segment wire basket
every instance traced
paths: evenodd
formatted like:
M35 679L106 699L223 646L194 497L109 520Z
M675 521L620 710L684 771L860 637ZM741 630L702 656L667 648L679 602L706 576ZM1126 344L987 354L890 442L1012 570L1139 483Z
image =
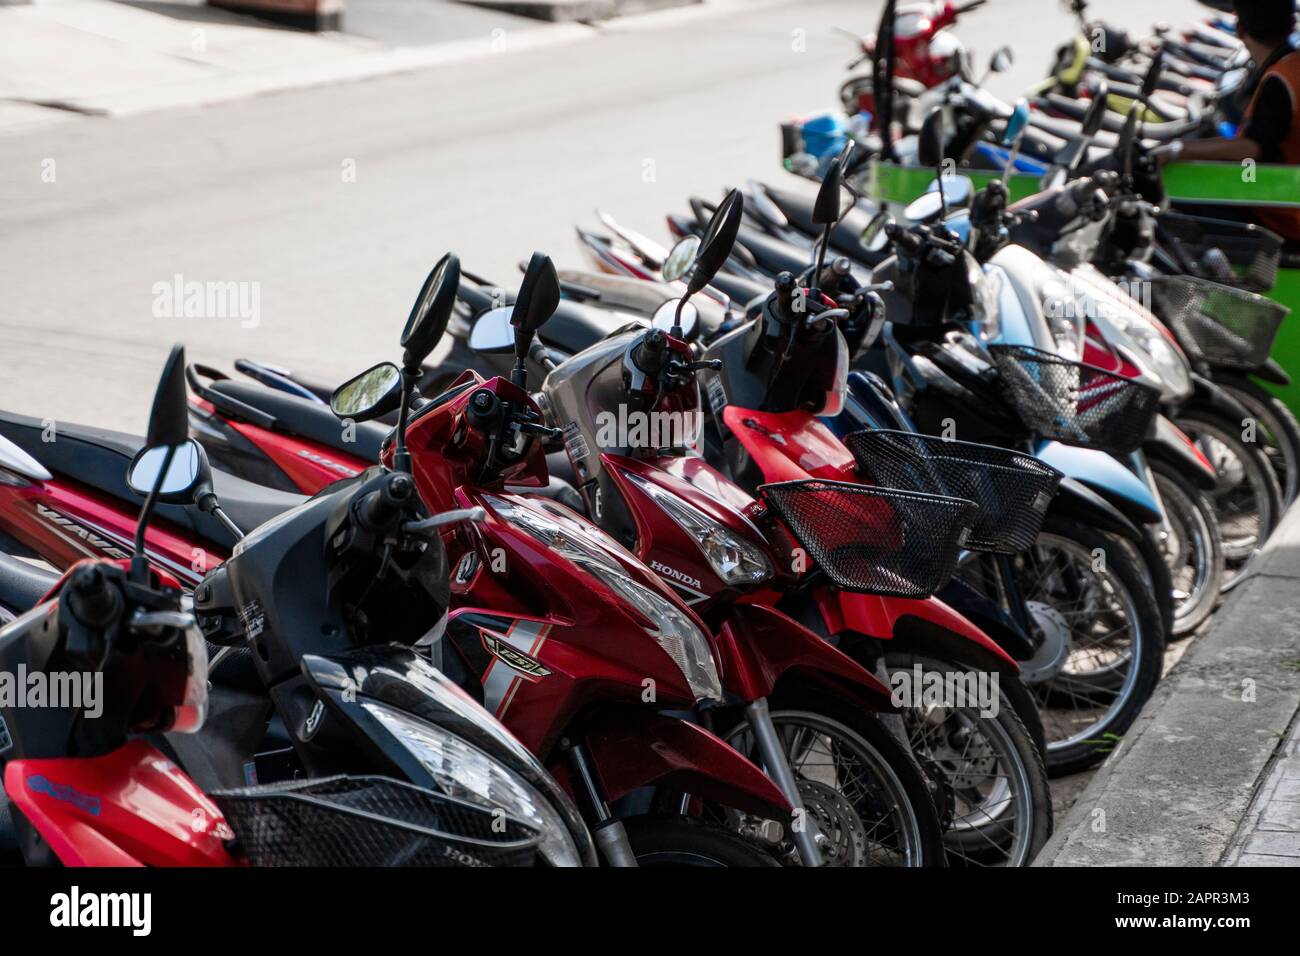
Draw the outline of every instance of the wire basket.
M237 851L255 866L312 866L327 867L394 866L467 867L532 865L540 836L535 828L482 807L451 798L399 780L376 776L336 776L216 792L212 794L236 836Z
M976 506L970 501L917 492L876 488L855 483L817 480L802 480L760 486L762 499L776 512L798 543L835 586L848 591L911 598L927 597L950 580L976 514Z
M1088 364L1071 361L1048 352L1022 346L991 346L989 350L995 360L1006 396L1027 427L1038 436L1069 444L1103 450L1115 454L1127 454L1139 448L1149 435L1160 401L1158 390L1142 383Z
M907 489L972 501L978 508L965 548L971 550L1016 554L1033 546L1063 474L1028 454L1011 449L945 439L903 431L879 430L852 433L842 440L856 460L861 477L883 487Z
M1265 228L1252 224L1167 212L1156 218L1157 240L1182 266L1198 274L1256 292L1267 292L1273 288L1278 274L1283 238ZM1218 250L1226 260L1232 274L1228 275L1216 270L1208 276L1204 271L1208 256L1213 260L1213 250Z
M1193 359L1217 367L1249 370L1260 367L1268 358L1278 331L1289 309L1262 296L1213 281L1183 276L1166 276L1151 279L1151 297L1154 310L1174 332L1183 348Z

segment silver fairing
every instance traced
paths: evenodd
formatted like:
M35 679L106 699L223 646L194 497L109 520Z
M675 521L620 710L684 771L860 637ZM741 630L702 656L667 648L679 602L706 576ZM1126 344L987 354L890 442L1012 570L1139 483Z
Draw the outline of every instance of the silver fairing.
M0 468L27 479L40 482L51 480L53 476L38 461L7 439L0 435Z

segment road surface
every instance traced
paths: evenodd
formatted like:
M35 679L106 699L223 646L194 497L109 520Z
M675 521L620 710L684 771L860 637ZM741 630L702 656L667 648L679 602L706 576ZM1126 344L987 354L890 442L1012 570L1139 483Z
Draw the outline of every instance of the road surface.
M228 367L237 356L258 357L333 378L397 356L397 334L427 269L447 249L459 253L465 267L505 283L517 281L517 263L539 248L564 265L581 265L571 230L598 206L662 239L662 215L693 193L716 198L722 185L753 177L780 181L778 123L783 117L832 107L854 45L831 27L872 31L879 3L849 2L736 3L614 22L588 39L557 47L496 55L451 67L266 96L205 108L71 122L0 139L0 409L142 431L156 377L170 343L185 342L191 359ZM964 21L960 34L984 62L1001 42L1015 46L1017 65L990 85L1007 98L1044 74L1054 46L1071 33L1069 16L1047 0L996 0ZM1159 17L1186 22L1204 11L1189 0L1113 0L1094 4L1096 11L1141 32ZM237 283L248 310L193 318L166 290L189 283Z

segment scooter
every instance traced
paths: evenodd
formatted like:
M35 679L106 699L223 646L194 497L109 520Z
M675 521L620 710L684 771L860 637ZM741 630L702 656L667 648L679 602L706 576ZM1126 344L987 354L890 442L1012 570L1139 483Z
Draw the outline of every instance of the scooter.
M439 788L382 776L332 776L325 780L205 793L143 734L168 733L173 741L199 733L208 710L208 654L193 614L182 606L179 582L151 571L143 557L143 538L156 503L184 495L209 480L198 448L186 440L182 351L177 347L168 360L151 415L148 443L133 465L130 479L147 491L136 532L138 556L132 560L84 560L60 578L46 577L50 596L0 632L0 655L9 670L28 668L54 674L65 668L94 674L101 690L99 714L89 715L90 701L38 709L6 704L0 715L5 730L4 782L21 855L28 864L229 866L236 865L532 865L545 826L565 810L564 798L552 782L552 818L529 806L527 815L477 805ZM440 694L430 693L422 717L428 731L478 743L485 770L508 779L520 763L517 744L485 713L457 700L455 724L434 709ZM356 724L352 732L382 752L394 744ZM3 588L0 600L21 605L29 594ZM576 833L588 848L591 842L580 826Z

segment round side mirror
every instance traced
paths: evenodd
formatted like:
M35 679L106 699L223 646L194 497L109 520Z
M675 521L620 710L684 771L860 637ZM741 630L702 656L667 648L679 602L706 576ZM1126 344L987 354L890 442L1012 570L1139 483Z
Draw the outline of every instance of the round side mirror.
M664 280L670 282L682 280L694 266L701 242L699 236L691 235L682 239L672 248L663 265L661 273Z
M885 248L888 242L886 227L891 220L889 215L884 209L874 215L863 231L859 239L860 244L869 252L878 252Z
M1008 46L1001 46L992 56L989 67L990 71L997 73L1007 72L1014 63L1014 51Z
M906 207L904 211L904 217L911 222L926 222L940 215L943 210L943 200L938 191L925 193Z
M473 351L485 353L499 353L512 351L514 347L515 330L511 324L512 306L504 306L489 310L479 316L470 332L469 345Z
M377 418L399 407L402 387L402 373L393 363L380 363L341 385L331 396L330 406L335 415L342 419L361 421Z
M405 351L404 362L409 367L416 368L430 354L444 333L454 307L460 280L460 265L456 255L446 254L434 267L426 278L406 323L399 343Z
M206 457L199 445L193 440L187 440L175 447L166 474L159 489L158 501L187 503L193 500L194 491L206 481L208 472ZM147 496L154 488L169 450L169 446L155 446L146 448L136 455L128 469L127 484L137 494Z
M652 327L669 333L674 328L677 311L678 299L672 299L664 303L656 309L651 321ZM694 304L687 302L682 309L680 320L682 325L684 340L692 340L699 331L699 313Z

